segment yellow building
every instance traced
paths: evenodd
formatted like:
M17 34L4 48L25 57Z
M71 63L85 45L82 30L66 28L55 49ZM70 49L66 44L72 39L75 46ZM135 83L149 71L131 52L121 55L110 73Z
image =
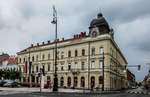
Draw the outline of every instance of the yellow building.
M73 88L71 87L78 88L88 89L95 88L100 89L102 88L103 80L103 64L104 66L104 89L107 90L116 90L124 88L128 87L127 86L127 76L125 72L123 72L125 68L124 68L127 64L127 62L124 56L114 40L113 34L113 30L109 28L109 26L107 22L101 13L99 13L97 17L91 21L88 34L85 33L87 32L81 32L80 34L76 34L73 38L67 39L62 38L61 40L57 40L58 51L57 53L58 60L57 58L57 63L58 85L60 87ZM17 53L18 55L18 65L20 66L22 73L21 83L29 82L29 70L24 70L25 66L27 69L28 67L24 64L30 60L32 63L31 73L32 85L40 83L38 75L39 71L40 73L40 68L44 68L44 69L46 73L44 77L45 81L45 84L49 82L53 85L54 71L55 41L52 42L48 41L49 42L40 44L38 43L35 45L32 44L31 46Z

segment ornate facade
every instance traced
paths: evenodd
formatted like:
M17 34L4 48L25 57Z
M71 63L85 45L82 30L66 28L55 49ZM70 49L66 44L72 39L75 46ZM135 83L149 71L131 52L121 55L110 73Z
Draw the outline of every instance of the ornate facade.
M97 18L92 20L89 29L89 33L83 32L74 36L73 38L67 39L62 38L61 40L57 40L56 39L58 48L57 49L57 68L56 68L58 76L58 85L59 87L74 88L78 88L89 89L93 88L102 89L103 79L104 78L104 89L112 90L116 90L124 88L128 87L127 86L127 76L125 72L123 72L124 68L127 64L127 62L124 56L118 46L114 40L113 34L113 30L109 28L109 26L107 22L101 13L99 14L98 14ZM18 55L18 65L19 65L23 75L21 79L21 82L29 82L29 70L24 70L25 67L29 67L30 66L25 66L25 63L29 62L29 58L32 63L31 70L32 80L32 84L36 84L40 83L38 75L39 71L40 73L40 68L44 68L45 72L45 83L46 85L49 81L51 85L52 83L53 85L54 71L54 57L55 45L55 41L52 42L48 41L49 42L40 44L38 43L35 45L32 44L31 46L17 53ZM103 70L103 64L104 66L104 77L102 72ZM25 68L28 69L30 68Z

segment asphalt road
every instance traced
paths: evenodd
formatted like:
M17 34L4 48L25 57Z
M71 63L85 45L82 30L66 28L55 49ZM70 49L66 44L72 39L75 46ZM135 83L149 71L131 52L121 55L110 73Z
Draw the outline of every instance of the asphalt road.
M0 97L150 97L150 95L140 94L135 94L125 93L111 94L89 94L75 93L41 93L43 94L39 93L24 93L20 94L12 94L4 95L0 95Z

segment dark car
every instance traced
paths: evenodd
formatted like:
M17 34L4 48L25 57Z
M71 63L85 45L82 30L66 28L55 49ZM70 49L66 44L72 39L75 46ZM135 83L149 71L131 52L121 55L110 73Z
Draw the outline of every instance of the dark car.
M14 81L9 81L7 82L2 86L7 87L16 87L20 86L18 82Z
M4 80L0 80L0 85L2 88L4 84L8 82Z

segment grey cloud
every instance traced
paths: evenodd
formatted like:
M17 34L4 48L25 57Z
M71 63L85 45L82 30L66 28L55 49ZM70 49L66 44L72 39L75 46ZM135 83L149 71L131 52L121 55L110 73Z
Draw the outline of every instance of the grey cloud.
M145 52L149 52L150 48L148 44L150 40L149 39L150 33L149 35L150 10L149 12L150 6L150 1L148 0L91 0L74 0L76 1L68 0L30 0L13 0L13 2L8 0L2 0L0 3L0 34L3 36L9 36L0 38L0 48L13 54L18 51L27 47L32 43L40 42L49 40L53 40L54 30L54 26L50 23L52 19L52 4L55 4L58 12L58 29L60 36L58 37L70 37L74 34L78 33L81 31L88 31L89 24L92 19L96 17L97 13L102 12L105 17L112 28L114 28L115 34L115 39L129 61L129 64L135 64L143 62L141 57L146 58L150 55L145 56ZM5 16L2 12L8 12ZM137 79L143 79L141 77ZM3 4L6 6L1 6ZM12 49L12 45L13 47L15 49ZM5 43L2 41L6 41ZM142 73L145 74L145 72Z

